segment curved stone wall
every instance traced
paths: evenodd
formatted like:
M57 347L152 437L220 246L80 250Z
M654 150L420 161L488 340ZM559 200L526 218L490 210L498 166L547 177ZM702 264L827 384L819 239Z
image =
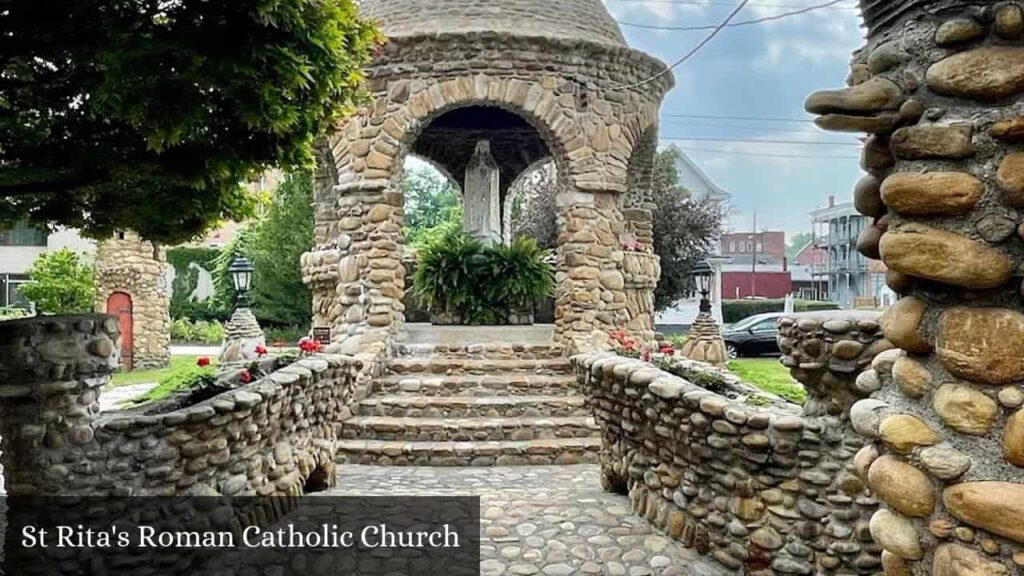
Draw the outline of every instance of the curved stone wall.
M56 316L0 323L0 372L4 384L0 385L0 445L7 490L13 496L58 496L301 495L309 483L334 484L335 425L344 418L348 403L358 397L357 378L363 363L348 357L326 355L304 358L257 381L187 407L159 413L139 412L100 414L98 399L117 363L112 344L117 335L117 322L110 316Z
M857 390L856 379L885 345L873 315L841 314L826 331L824 317L798 315L782 320L787 355L783 358L807 384L809 415L793 405L775 407L754 395L731 393L745 387L722 370L688 361L684 379L640 361L604 354L574 356L579 383L589 399L602 430L602 475L606 488L628 492L635 511L679 541L744 574L875 574L881 566L880 547L873 542L868 521L879 505L858 475L854 456L864 444L848 419L849 404L867 394ZM862 349L854 356L842 352L850 341L860 343Z
M889 285L904 297L888 310L881 323L887 338L901 350L880 354L864 382L879 390L853 407L853 422L870 443L859 455L859 474L887 505L872 518L872 534L885 549L886 574L999 575L1018 572L1024 564L1024 469L1024 411L1024 319L1020 278L1024 269L1024 229L1020 210L1024 207L1024 112L1019 103L1024 90L1024 3L932 0L897 3L862 0L871 30L867 46L855 55L848 88L816 93L807 100L807 110L821 115L817 124L828 129L870 133L861 162L868 173L854 191L857 210L875 220L858 242L861 252L887 263Z

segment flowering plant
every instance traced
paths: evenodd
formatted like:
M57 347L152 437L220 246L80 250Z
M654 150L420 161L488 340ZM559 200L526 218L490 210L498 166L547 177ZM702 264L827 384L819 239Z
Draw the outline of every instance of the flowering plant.
M641 351L640 342L636 339L628 334L624 329L609 331L608 335L609 343L617 354L628 357L639 358Z
M629 237L623 241L621 245L623 250L627 252L642 253L649 253L651 246L642 243L634 237Z
M308 337L304 337L298 343L301 352L305 355L313 355L321 350L322 346L319 342Z
M246 384L252 382L253 378L252 374L247 369L243 369L239 376L241 382Z
M267 348L263 345L257 345L254 350L255 354L260 357L267 356L268 352Z
M199 357L196 362L196 365L201 368L205 367L210 366L211 362L210 357Z

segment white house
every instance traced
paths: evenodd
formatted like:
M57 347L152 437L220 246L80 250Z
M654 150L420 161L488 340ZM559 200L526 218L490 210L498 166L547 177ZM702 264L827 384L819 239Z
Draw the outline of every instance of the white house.
M684 188L697 197L708 196L716 200L724 211L731 197L727 192L714 183L684 151L672 144L666 149L675 149L678 159L676 166L679 187ZM699 295L678 302L673 307L656 314L655 323L659 330L671 332L691 325L699 311ZM731 260L721 256L720 235L715 235L713 252L707 259L715 272L710 293L713 318L722 325L722 309L721 280L722 266Z
M16 287L28 279L27 273L37 256L45 252L67 248L80 253L89 253L95 250L95 243L80 236L75 229L61 229L48 234L45 230L19 223L0 231L0 308L14 305L27 306L28 302L17 293Z

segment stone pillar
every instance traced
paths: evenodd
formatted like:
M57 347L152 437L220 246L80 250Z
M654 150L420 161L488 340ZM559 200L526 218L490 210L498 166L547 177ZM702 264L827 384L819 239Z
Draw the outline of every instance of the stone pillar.
M654 293L661 273L659 257L649 253L624 251L623 270L625 279L624 290L628 320L625 330L641 342L650 345L655 341L654 323L655 313L655 298Z
M687 358L720 367L725 366L728 356L726 346L721 336L717 325L709 310L701 310L695 319L688 334L688 338L680 354Z
M488 244L501 243L502 235L500 192L500 172L497 162L491 154L489 140L480 140L476 145L475 151L468 164L465 173L465 183L463 193L463 213L464 229L469 236Z
M132 365L134 369L160 368L168 365L170 358L170 291L167 281L167 263L164 249L140 238L135 232L127 232L98 243L95 266L96 298L95 311L102 313L108 312L108 300L116 293L127 294L131 301L132 331Z
M1018 573L1024 565L1024 349L1024 319L1020 279L1024 257L1024 227L1019 226L1024 205L1024 118L1019 103L1024 90L1024 17L1021 2L977 2L926 0L917 2L865 2L865 20L870 29L867 47L856 54L848 88L813 94L806 105L825 129L870 132L861 163L867 172L854 191L857 210L875 220L858 242L862 254L883 259L889 269L888 284L904 297L887 311L881 322L886 337L902 351L876 358L873 374L881 389L852 408L853 425L871 442L858 456L860 472L885 505L871 520L871 533L883 549L886 574L995 575Z
M561 193L558 198L558 264L555 318L555 339L569 347L582 350L599 348L607 344L607 332L625 326L629 320L626 304L625 279L622 270L624 255L621 244L624 228L621 211L616 207L614 192L577 192Z
M81 467L91 467L86 451L74 448L92 443L94 435L93 420L99 412L99 389L109 382L109 374L119 365L115 343L119 334L117 319L101 315L80 315L76 316L44 316L0 323L0 450L7 490L11 496L72 494L85 477L79 474Z

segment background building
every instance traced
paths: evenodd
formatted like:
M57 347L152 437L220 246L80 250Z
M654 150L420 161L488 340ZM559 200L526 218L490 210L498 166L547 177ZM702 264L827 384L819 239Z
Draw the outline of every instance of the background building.
M721 240L721 248L722 256L730 258L731 264L738 265L746 264L750 266L755 260L757 265L776 266L784 266L786 258L786 252L785 233L781 231L763 231L761 232L735 232L722 235Z
M93 253L96 245L90 240L82 238L75 230L63 229L48 233L40 228L18 223L9 228L0 230L0 307L16 306L26 308L30 306L29 302L17 292L17 286L29 279L27 273L36 257L48 251L58 250L65 247L81 253Z
M811 212L813 239L814 247L824 251L827 256L824 263L814 263L813 274L815 281L828 282L828 299L838 304L843 308L870 307L882 307L892 294L885 284L885 266L880 262L868 259L857 250L857 240L863 228L869 224L866 218L857 212L852 203L836 204L834 197L830 195L827 207Z

